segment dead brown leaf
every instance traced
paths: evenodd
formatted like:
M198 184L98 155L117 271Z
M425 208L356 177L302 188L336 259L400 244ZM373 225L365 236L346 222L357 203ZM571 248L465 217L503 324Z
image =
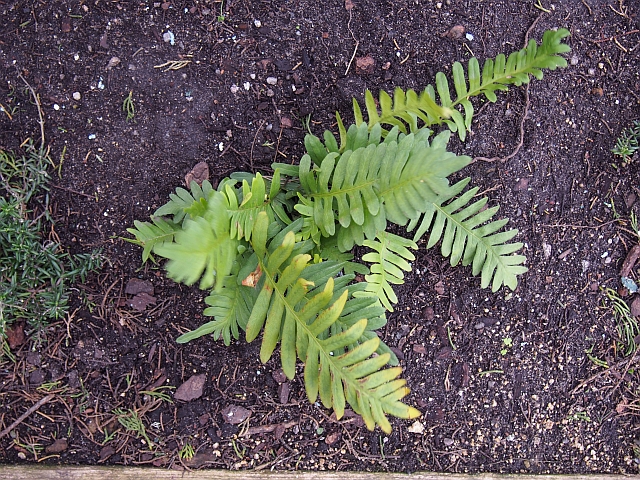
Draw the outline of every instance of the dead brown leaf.
M125 288L125 293L131 295L136 295L140 293L146 293L150 295L154 295L154 288L152 284L148 281L135 278L131 278L128 282Z
M465 33L466 29L463 25L455 25L448 30L444 33L441 36L456 40L462 38L462 37Z
M373 73L375 65L375 60L369 55L365 56L356 58L356 73L361 74L367 75Z
M256 286L260 278L261 278L262 272L260 265L258 265L254 271L249 274L246 278L242 280L241 284L245 286L254 287Z
M16 322L11 325L6 331L7 341L9 346L12 350L18 347L24 343L26 338L24 331L24 323L20 322Z
M68 443L66 438L61 438L56 440L50 445L45 448L46 453L55 454L60 453L66 451L68 447Z
M186 174L185 179L186 186L190 188L191 182L195 181L200 187L204 181L209 179L209 168L207 163L203 161L195 165L191 171Z
M128 301L129 306L135 310L140 311L145 311L148 305L156 303L156 297L152 296L145 292L143 292L138 294L132 299Z
M629 276L637 261L640 256L640 245L636 245L631 248L626 257L624 261L620 270L620 276L623 277L629 277Z
M636 317L640 317L640 297L636 297L633 301L630 306L630 311L631 315Z

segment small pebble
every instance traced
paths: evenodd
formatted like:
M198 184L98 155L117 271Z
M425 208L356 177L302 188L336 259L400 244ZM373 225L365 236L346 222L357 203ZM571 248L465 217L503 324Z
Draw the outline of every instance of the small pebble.
M175 38L174 34L170 31L168 31L163 34L163 40L166 42L172 44L170 45L175 45Z
M60 110L60 106L58 104L54 104L53 107L53 109L57 111Z
M267 77L266 82L270 85L276 85L277 83L277 78L273 77Z
M94 140L96 138L96 134L89 134L88 137L89 140Z
M106 68L109 70L118 65L121 61L118 57L115 56L110 59Z
M233 84L230 88L231 92L234 94L238 92L239 91L239 87L237 85Z
M571 57L570 64L573 65L577 65L579 61L578 57L574 55L574 56Z
M255 27L257 28L261 28L262 24L260 20L256 19L255 18L254 23Z
M485 328L485 324L482 322L477 322L474 327L476 330L480 330L484 328Z
M266 93L267 96L269 97L273 97L274 95L274 91L272 89L268 89Z
M80 92L74 92L72 95L73 99L77 101L79 101L81 99L81 95Z
M249 91L251 84L248 82L244 82L243 86L246 91Z
M453 445L454 441L453 439L449 438L445 438L443 441L443 442L445 446L449 446Z

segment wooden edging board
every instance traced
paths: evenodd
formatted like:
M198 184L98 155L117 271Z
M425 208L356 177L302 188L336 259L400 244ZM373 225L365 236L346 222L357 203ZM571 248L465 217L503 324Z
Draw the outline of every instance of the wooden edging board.
M267 472L212 470L187 471L146 468L124 467L24 466L0 466L0 479L5 480L179 480L273 480L281 479L288 480L622 480L631 479L640 480L640 475L621 475L601 474L579 475L540 475L487 473L477 474L446 474L422 472L410 474L390 473L342 472L315 471L311 472Z

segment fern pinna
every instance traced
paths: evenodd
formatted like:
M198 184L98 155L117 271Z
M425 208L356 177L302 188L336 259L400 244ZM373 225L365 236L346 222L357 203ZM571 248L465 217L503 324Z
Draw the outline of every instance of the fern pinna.
M468 62L467 79L461 63L453 64L454 98L444 73L436 74L436 87L429 86L421 93L396 89L393 98L381 91L378 105L369 91L365 98L367 121L354 99L354 123L347 128L338 114L338 139L327 130L321 139L311 134L305 137L306 152L297 165L273 163L273 176L238 172L221 181L215 190L208 181L177 189L168 202L156 211L149 222L137 222L128 230L143 249L143 262L156 255L167 259L167 274L174 280L209 290L204 314L213 319L176 339L182 344L210 334L228 345L244 331L249 343L261 336L260 360L267 363L277 349L285 376L293 378L298 360L304 364L304 384L311 403L318 399L340 419L347 405L362 416L368 428L391 432L388 415L410 420L421 413L401 401L409 393L395 355L375 332L386 324L386 315L398 301L393 285L402 284L421 243L430 248L437 246L451 264L471 265L471 274L480 276L480 285L496 291L503 285L515 290L518 276L526 272L525 257L516 253L523 245L512 241L518 230L502 230L508 220L492 220L499 207L486 208L488 198L476 199L478 188L467 189L468 177L452 185L447 178L468 165L471 159L447 151L451 131L464 138L471 125L474 110L470 98L479 95L495 102L495 92L542 77L542 69L554 69L567 64L559 54L569 50L562 42L568 30L546 31L539 46L533 40L521 51L487 60L481 70L475 57ZM390 223L414 233L411 239L386 231ZM368 250L357 263L350 252L355 245ZM435 136L429 127L442 124L447 128ZM364 275L364 281L356 282L356 272Z

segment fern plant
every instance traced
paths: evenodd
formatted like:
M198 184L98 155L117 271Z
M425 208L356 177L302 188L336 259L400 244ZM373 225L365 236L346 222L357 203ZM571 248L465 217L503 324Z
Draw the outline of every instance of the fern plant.
M477 188L467 189L468 178L451 185L448 177L468 165L471 159L446 150L451 132L457 132L462 140L471 125L474 110L470 98L480 95L493 102L497 92L542 76L542 71L567 65L560 54L570 50L561 40L570 34L565 29L545 32L541 45L531 41L524 50L486 61L481 73L477 59L470 59L466 75L461 63L453 64L454 98L445 74L436 74L436 87L429 86L421 93L396 89L393 99L382 91L377 105L370 91L365 94L366 122L359 104L354 100L354 123L347 128L337 113L339 137L326 130L322 139L310 134L305 137L306 153L297 165L274 163L272 176L239 172L221 181L215 190L208 181L177 189L168 202L156 211L149 222L135 222L132 241L143 247L143 262L156 255L167 259L167 275L177 281L209 290L204 314L213 319L176 339L182 344L209 334L227 344L244 332L248 343L261 337L260 360L267 363L278 349L281 366L288 379L294 377L298 360L304 363L304 382L309 401L318 399L340 419L347 404L363 418L369 430L378 425L385 433L392 431L387 415L411 420L421 413L401 401L409 393L396 357L375 333L387 323L386 315L398 301L393 285L402 284L421 242L429 249L439 244L441 253L453 264L471 265L471 274L480 276L480 285L496 291L503 285L515 290L518 276L526 272L525 257L516 253L523 245L512 241L518 230L503 230L508 220L493 220L498 207L486 208L487 198L476 200ZM410 240L387 230L392 223L414 234ZM355 245L369 250L356 263L351 252ZM446 128L436 136L429 127L442 124ZM356 282L356 273L364 274L364 281Z

